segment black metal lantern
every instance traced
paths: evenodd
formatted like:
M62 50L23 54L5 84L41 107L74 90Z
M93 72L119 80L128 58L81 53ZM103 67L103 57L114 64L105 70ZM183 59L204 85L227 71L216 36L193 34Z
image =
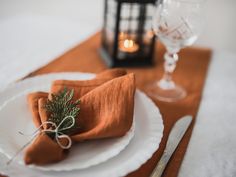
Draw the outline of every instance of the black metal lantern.
M145 66L153 64L153 57L155 42L155 36L152 30L151 25L153 11L156 0L105 0L104 24L102 32L102 42L101 53L102 57L110 67L135 66Z

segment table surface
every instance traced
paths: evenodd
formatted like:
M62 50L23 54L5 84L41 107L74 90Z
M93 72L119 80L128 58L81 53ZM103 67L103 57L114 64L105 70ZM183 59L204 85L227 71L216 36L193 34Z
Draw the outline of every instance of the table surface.
M1 6L0 21L0 89L2 89L8 84L24 76L49 62L69 49L84 40L100 28L102 14L99 15L96 13L102 11L102 1L91 2L91 0L83 1L83 5L74 7L71 11L63 11L63 4L69 1L60 1L61 6L55 8L54 15L50 14L52 8L56 2L52 0L50 1L42 1L42 4L37 4L29 3L29 1L23 0L20 5L12 1L3 1ZM235 92L236 88L236 71L234 67L236 64L236 55L230 52L219 50L214 50L210 67L203 94L202 100L198 114L197 119L186 155L182 164L179 175L180 177L219 176L236 176L236 139L235 132L236 118L235 120L236 111L235 107L236 103L236 96ZM87 10L92 4L98 8L93 14ZM5 9L1 11L3 7L12 7L11 12L9 12ZM37 11L36 5L42 11ZM78 12L85 15L78 16ZM72 7L71 3L69 6L64 8ZM72 5L76 1L71 1Z

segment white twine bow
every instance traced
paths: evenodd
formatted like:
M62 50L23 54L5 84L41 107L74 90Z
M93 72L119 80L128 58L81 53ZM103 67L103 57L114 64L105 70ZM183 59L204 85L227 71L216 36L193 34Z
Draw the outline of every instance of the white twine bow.
M75 125L75 118L72 116L67 116L59 123L58 127L54 122L48 121L46 121L41 124L36 131L31 134L27 135L29 136L33 136L26 144L19 149L16 153L7 163L8 166L13 160L27 145L31 143L38 134L42 132L49 133L55 133L55 139L58 145L63 149L68 149L71 147L72 143L72 141L70 137L62 132L62 131L67 130L71 128ZM60 128L63 124L63 123L68 120L71 119L71 124L66 127ZM45 129L41 130L41 128L45 125L50 125L55 129ZM68 144L66 146L61 143L60 140L61 139L66 139L68 140ZM26 135L25 133L19 132L22 135Z

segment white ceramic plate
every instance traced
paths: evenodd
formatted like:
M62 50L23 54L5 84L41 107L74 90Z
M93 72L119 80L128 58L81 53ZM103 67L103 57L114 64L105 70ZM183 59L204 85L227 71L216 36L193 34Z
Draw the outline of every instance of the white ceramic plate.
M20 176L27 173L27 176L71 176L69 177L77 176L81 176L85 177L94 176L102 177L111 176L123 176L134 170L138 168L152 156L152 155L159 146L163 133L163 124L161 116L158 109L152 101L145 95L141 92L137 90L135 98L135 133L134 137L126 148L122 151L116 156L110 159L105 162L83 169L77 170L56 172L54 171L50 171L32 170L26 166L20 166L15 163L12 164L11 168L6 168L3 172L8 175L13 176ZM28 79L17 83L10 86L4 91L0 95L0 104L7 103L6 101L15 96L23 92L36 91L46 89L48 90L52 81L56 79L89 79L95 76L91 74L79 73L58 73L56 74L52 74L40 76ZM15 144L18 142L14 137L10 137L11 141L8 142ZM16 129L17 126L15 122L10 122L12 129ZM2 137L5 133L1 130L0 137ZM15 120L17 117L12 118ZM7 125L4 123L5 127ZM2 146L1 142L0 146Z
M43 166L38 166L32 165L28 166L31 167L43 170L66 171L77 169L83 169L103 162L115 156L123 150L128 144L134 135L134 123L130 130L123 137L100 140L86 141L82 143L78 143L72 147L69 154L67 158L61 162ZM32 121L32 116L28 108L26 97L28 93L24 93L13 97L0 107L0 114L1 120L5 123L0 125L0 129L2 133L0 143L0 151L4 154L9 158L13 157L20 148L30 140L33 136L25 136L18 133L19 131L28 134L32 134L36 129ZM22 152L15 160L20 164L24 164L23 158L24 157ZM11 129L7 126L5 125L11 125ZM32 91L28 90L26 91L29 93Z

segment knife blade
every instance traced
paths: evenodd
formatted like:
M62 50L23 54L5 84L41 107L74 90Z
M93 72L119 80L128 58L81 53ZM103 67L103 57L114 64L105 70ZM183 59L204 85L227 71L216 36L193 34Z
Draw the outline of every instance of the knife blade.
M163 154L160 160L155 168L152 173L150 177L161 177L162 173L163 173L166 166L172 155L177 147L179 143L183 137L189 126L192 120L192 116L188 115L179 119L174 125L168 137L167 143Z

